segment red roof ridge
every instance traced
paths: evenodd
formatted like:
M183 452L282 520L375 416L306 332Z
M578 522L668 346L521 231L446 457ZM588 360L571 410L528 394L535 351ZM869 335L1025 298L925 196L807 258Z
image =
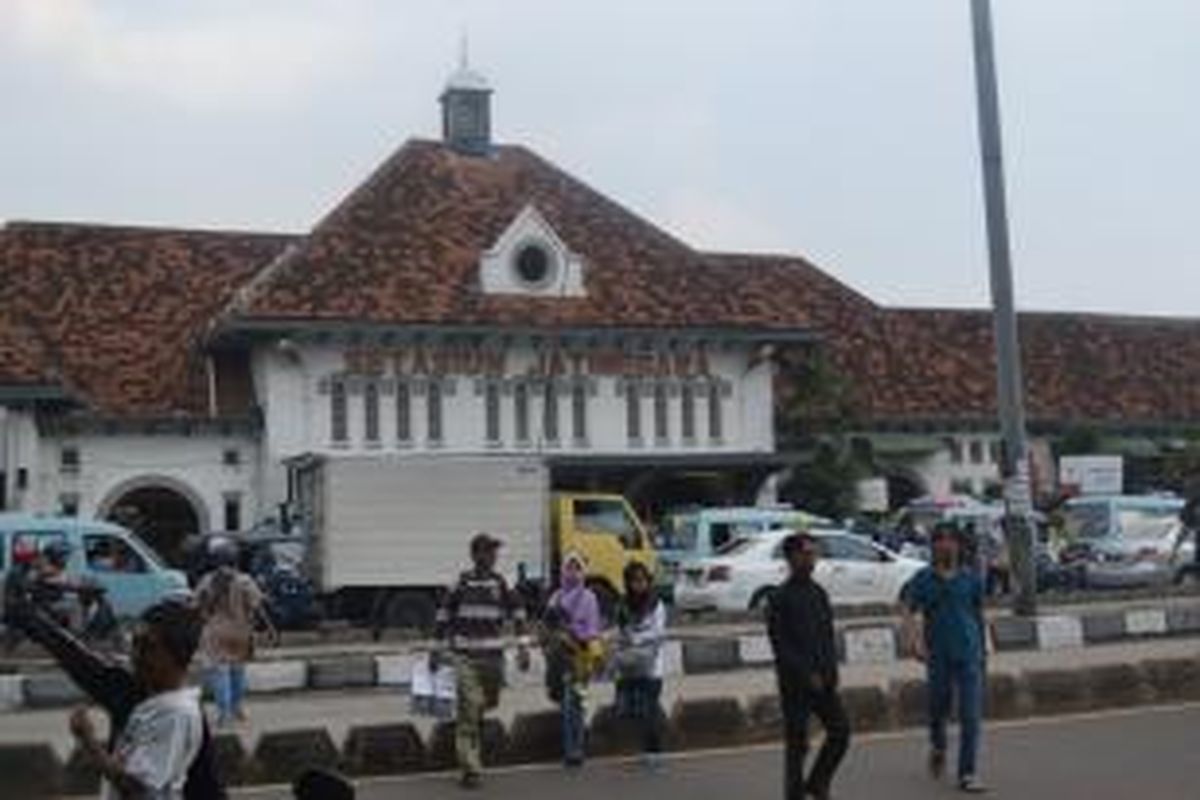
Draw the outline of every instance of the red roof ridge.
M278 238L299 238L298 234L286 232L216 227L188 227L173 225L158 225L150 223L116 223L79 220L11 219L0 222L0 231L20 232L55 231L75 230L100 233L162 235L208 236L215 237L247 237L267 239Z
M1017 311L1020 318L1036 319L1105 322L1115 324L1144 325L1171 325L1190 326L1200 324L1200 316L1138 314L1098 311L1058 309L1022 309ZM974 306L883 306L885 312L900 314L920 314L925 313L969 315L992 315L992 310L986 307Z

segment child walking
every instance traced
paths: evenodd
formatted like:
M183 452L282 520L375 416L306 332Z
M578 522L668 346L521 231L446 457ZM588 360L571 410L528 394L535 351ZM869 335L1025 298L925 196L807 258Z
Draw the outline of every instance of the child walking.
M625 601L620 610L618 645L616 661L617 675L616 692L617 708L621 717L638 726L645 766L653 771L660 767L663 748L660 705L664 671L663 645L666 634L666 608L655 591L653 577L648 567L638 562L632 562L624 570Z

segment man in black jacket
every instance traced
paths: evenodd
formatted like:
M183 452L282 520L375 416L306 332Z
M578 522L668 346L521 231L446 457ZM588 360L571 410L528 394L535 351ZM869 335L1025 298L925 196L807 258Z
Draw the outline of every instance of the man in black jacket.
M829 797L833 777L848 749L850 737L849 723L838 692L838 668L832 609L827 593L812 577L817 558L817 543L811 535L799 532L784 540L782 548L792 575L774 594L768 607L768 630L773 649L785 723L786 752L785 761L785 800L802 800L807 796L824 800ZM808 748L808 723L810 714L816 714L825 731L825 740L811 773L805 778L804 769Z
M5 622L45 648L81 690L106 712L110 719L110 740L115 741L127 724L136 706L147 698L147 690L139 682L132 671L92 651L31 600L27 577L14 570L3 589L3 614ZM215 755L208 727L206 722L203 728L200 749L189 770L184 790L184 800L226 800L227 796L216 771Z

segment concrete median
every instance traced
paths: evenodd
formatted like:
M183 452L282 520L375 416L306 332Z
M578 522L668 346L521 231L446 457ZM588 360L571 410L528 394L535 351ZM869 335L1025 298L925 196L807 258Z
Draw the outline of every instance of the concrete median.
M368 688L376 685L376 659L368 655L362 655L308 662L308 687L317 690Z
M341 752L328 731L318 728L264 734L251 758L234 734L222 734L216 741L221 773L231 785L254 783L287 783L307 766L337 767L357 776L398 774L451 769L455 764L454 724L438 724L426 740L412 724L399 723L351 728ZM991 720L1067 714L1200 699L1200 658L1160 658L1129 664L1116 663L1069 669L1047 669L989 675L986 712ZM718 696L679 701L664 722L669 750L687 750L730 747L778 741L784 732L778 696L767 694L744 698ZM94 792L95 774L75 757L64 766L50 746L40 746L0 746L0 775L4 775L6 796L38 798L58 795L62 791L87 794ZM843 698L853 730L859 733L921 726L927 713L923 680L893 680L888 686L859 685L843 688ZM509 726L489 718L483 730L485 762L490 765L551 762L560 758L560 717L555 709L517 715ZM593 717L590 750L596 756L635 753L639 747L636 735L608 706Z
M676 706L671 718L677 744L680 749L698 749L729 746L745 743L747 736L747 718L739 700L732 698L714 698L701 700L682 700Z
M59 797L63 791L64 767L50 745L0 745L0 780L6 797L36 800Z
M0 675L0 712L18 710L24 703L24 676L18 675Z
M350 775L360 776L406 774L419 772L425 768L427 756L423 740L414 726L410 724L389 725L358 727L351 729L347 737L343 758L343 766Z
M263 736L255 751L252 773L257 781L272 784L289 784L307 768L338 768L341 756L329 732L322 727L302 730L268 733Z

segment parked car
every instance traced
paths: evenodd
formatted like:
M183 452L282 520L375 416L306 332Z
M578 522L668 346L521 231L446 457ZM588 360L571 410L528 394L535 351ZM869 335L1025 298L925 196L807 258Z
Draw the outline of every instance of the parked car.
M1069 501L1065 510L1069 544L1063 550L1061 558L1064 563L1076 566L1082 575L1083 584L1090 588L1121 588L1162 585L1178 582L1185 574L1194 557L1195 542L1185 542L1177 548L1181 527L1180 514L1185 502L1171 496L1105 496L1080 498Z
M777 530L735 540L714 557L703 560L688 568L676 589L676 604L682 610L746 611L760 609L775 590L788 576L788 567L782 551L782 542L793 530ZM903 587L926 564L917 560L905 558L877 544L839 529L814 529L809 531L818 544L820 556L814 577L828 592L834 605L890 604L898 602Z
M733 541L774 530L795 529L825 522L818 517L791 508L767 507L725 507L696 510L668 517L657 531L656 544L660 566L660 579L669 600L672 593L671 589L688 568L707 558L714 556Z
M7 579L11 571L34 561L53 544L65 547L67 554L65 577L74 583L101 587L107 602L119 621L136 619L148 608L170 595L188 592L187 580L182 572L166 567L152 548L126 529L107 522L87 519L9 513L0 515L0 583Z

